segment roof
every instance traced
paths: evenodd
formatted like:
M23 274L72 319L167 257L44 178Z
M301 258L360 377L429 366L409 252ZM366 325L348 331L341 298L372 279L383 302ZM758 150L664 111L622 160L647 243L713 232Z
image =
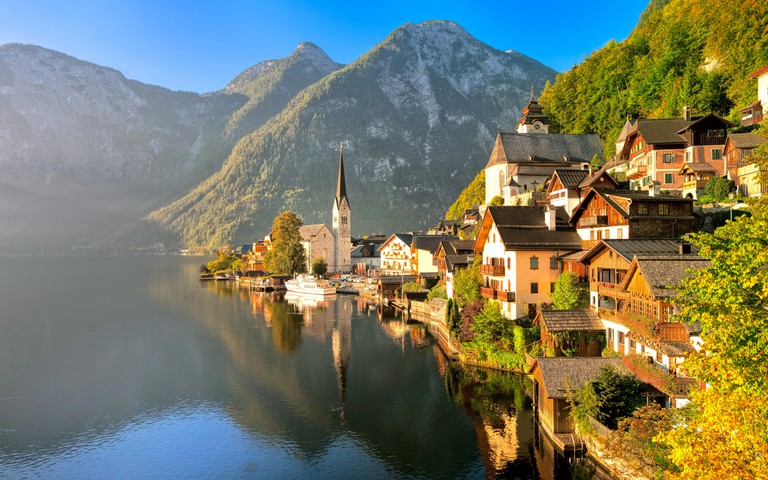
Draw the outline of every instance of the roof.
M446 270L450 272L454 271L456 267L460 267L467 266L470 262L469 255L446 255L445 259L446 265Z
M412 237L412 245L414 250L426 250L434 254L438 249L441 243L442 242L448 240L458 240L458 236L448 235L420 235Z
M599 195L615 210L625 218L629 218L629 212L615 200L621 198L633 201L675 203L691 203L692 205L693 200L669 195L658 195L652 196L648 190L626 190L598 188L591 187L590 189L573 211L570 221L573 225L576 223L594 195Z
M763 74L768 73L768 65L765 66L749 74L748 79L754 78L760 76Z
M704 162L701 163L698 162L694 163L685 163L679 172L682 173L688 171L696 173L702 173L717 172L717 170L712 166L708 163Z
M630 119L628 118L625 122L625 123L615 143L619 143L620 142L625 141L635 122L635 119Z
M390 243L396 239L400 240L402 242L410 247L412 241L413 235L405 233L396 233L389 236L385 242L382 243L378 248L379 252L380 251L385 248Z
M603 159L601 138L593 134L565 134L543 133L507 133L499 132L490 158L486 168L499 163L543 163L569 165L590 162L595 155Z
M658 255L636 256L632 263L621 287L626 290L631 279L637 270L641 271L654 296L658 298L670 298L675 297L677 293L676 289L689 274L688 269L702 269L710 266L710 261L695 255Z
M752 133L736 133L734 134L730 134L726 142L730 140L736 148L743 149L754 148L768 141L768 139L756 134Z
M664 354L670 357L683 357L690 353L696 352L694 348L689 342L675 341L661 341L660 344L660 351Z
M702 123L710 119L715 119L721 122L727 127L732 127L736 125L734 123L720 116L713 113L700 117L695 118L687 125L676 133L680 134L694 126L700 123Z
M538 357L534 366L540 370L543 383L549 398L565 399L568 392L574 392L590 381L594 380L599 374L602 368L606 366L611 367L626 374L630 372L623 365L621 358L583 357L554 357L550 358Z
M556 250L579 250L582 246L582 242L581 238L575 230L550 230L545 228L533 229L501 227L498 230L506 249L511 250L515 249Z
M585 178L578 186L580 188L584 188L588 187L593 186L597 183L604 183L604 179L611 183L617 188L620 184L612 177L607 173L609 167L609 163L607 163L592 175Z
M326 224L313 224L309 225L304 225L299 228L299 233L303 240L307 241L321 233L323 229L328 230Z
M581 309L577 310L541 310L536 316L540 318L548 332L569 331L602 331L606 329L598 315L593 309Z
M562 207L555 208L555 230L550 230L545 222L545 212L551 207L547 206L491 206L487 208L480 232L475 242L475 248L484 243L491 225L495 224L506 249L511 250L581 250L581 240L576 231L568 225L568 215Z
M565 188L578 188L581 182L585 180L589 175L589 171L581 169L576 170L574 169L556 169L553 174L553 179L556 175Z
M685 140L678 135L678 132L689 126L694 121L689 121L682 118L666 118L662 119L637 119L634 124L629 129L628 136L638 131L647 144L666 144L685 143Z
M347 197L346 188L344 165L343 160L343 143L340 143L340 154L338 171L337 182L336 195L335 199L339 206L342 202L342 200L346 199L349 205L349 201Z
M545 228L544 217L544 209L547 207L537 206L488 206L487 212L492 218L497 227L540 228ZM556 208L556 223L560 226L568 226L568 217L567 212L561 207Z
M603 239L586 252L581 261L588 261L595 257L601 251L608 248L614 251L628 262L631 262L636 255L659 254L679 254L681 242L675 239Z

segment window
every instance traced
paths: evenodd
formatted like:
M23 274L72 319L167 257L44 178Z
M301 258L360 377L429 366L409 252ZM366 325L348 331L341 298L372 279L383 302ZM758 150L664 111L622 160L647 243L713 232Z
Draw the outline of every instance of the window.
M691 152L687 151L685 153L685 162L688 163L690 162L690 153Z
M620 227L617 231L617 239L623 239L623 229L621 228Z
M530 284L531 292L532 293L538 293L538 284L537 282L533 282Z
M659 204L658 208L659 212L659 215L669 215L669 204Z
M707 132L707 136L710 137L720 137L724 136L724 129L708 129Z
M555 290L555 282L551 282L550 285L550 293L553 294Z
M533 270L538 269L538 257L537 257L534 256L530 258L530 269L532 269Z
M713 149L711 152L711 159L714 160L718 160L722 158L722 153L720 149Z
M625 336L624 332L619 331L617 332L618 336L617 343L622 344L623 344L625 340Z
M663 156L663 163L673 163L675 159L675 157L674 153L664 153Z
M511 269L511 257L507 257L507 269Z
M665 184L669 184L673 183L674 179L674 175L671 173L665 173L664 176L664 182Z
M648 207L647 203L640 203L638 204L637 213L639 215L647 215L648 213Z
M629 341L629 346L630 350L636 350L636 341L631 339Z
M558 263L557 258L556 256L552 256L551 258L550 256L550 267L548 267L552 270L554 270L558 268Z

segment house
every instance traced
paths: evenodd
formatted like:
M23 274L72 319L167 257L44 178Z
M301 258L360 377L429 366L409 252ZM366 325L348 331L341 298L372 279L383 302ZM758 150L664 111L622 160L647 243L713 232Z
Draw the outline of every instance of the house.
M427 235L456 235L460 226L461 222L456 220L443 219L437 224L429 229L428 228Z
M761 122L763 118L764 112L768 107L768 65L767 65L750 74L748 78L752 79L756 78L758 82L758 88L757 101L740 110L741 122L741 126L748 126L755 125Z
M685 163L678 174L683 177L684 181L681 194L682 198L697 199L703 195L707 183L712 179L720 176L718 170L709 163Z
M352 269L353 273L363 275L370 271L379 269L381 264L381 256L379 250L380 244L372 242L362 242L355 246L351 253Z
M596 312L592 309L566 310L557 310L545 309L538 312L533 323L540 325L542 346L546 351L550 350L554 356L595 357L601 356L605 335L605 327Z
M675 238L697 230L699 221L693 214L693 200L658 194L658 189L647 191L637 191L591 188L574 211L569 222L575 227L583 243L584 250L590 248L603 239L648 238Z
M570 406L568 400L569 392L575 392L587 383L597 378L602 368L609 367L626 374L628 372L619 358L610 358L594 357L590 358L546 357L537 357L532 368L533 382L533 403L539 424L550 437L555 438L561 434L572 434L575 430L574 421L570 414Z
M324 224L313 224L311 225L304 225L299 228L299 233L302 239L302 245L305 249L307 265L307 271L311 271L312 264L317 258L324 258L329 268L336 264L336 260L335 256L336 250L336 238L328 227Z
M739 133L729 135L726 141L724 152L727 178L735 182L738 193L744 196L760 196L768 191L768 187L760 181L761 168L757 163L750 160L753 150L767 141L764 137L753 133Z
M625 278L633 259L637 255L662 254L691 254L691 246L676 239L602 239L590 249L584 252L580 259L586 270L589 283L590 297L590 304L598 313L603 309L618 311L623 310L629 297L629 293L619 288Z
M535 316L538 304L549 301L549 295L554 289L554 284L559 274L558 256L563 253L581 249L580 237L568 224L565 209L546 206L489 206L485 212L474 247L476 254L482 256L481 272L483 277L482 297L500 301L502 314L507 318L514 319L527 315L531 318Z
M248 249L244 244L242 251L243 251L241 259L248 265L248 271L265 271L263 263L264 258L267 252L267 246L264 240L250 244Z
M485 168L486 204L490 204L491 200L497 196L504 198L506 203L512 196L534 190L543 185L552 175L555 169L586 169L594 157L603 158L601 141L597 135L589 134L556 134L548 132L549 119L544 115L541 107L532 95L528 104L523 110L523 117L519 120L516 132L510 133L498 132L490 158Z
M685 180L678 174L684 163L708 163L713 166L720 176L724 174L722 155L726 137L726 129L734 125L729 121L712 113L703 117L691 117L691 107L685 107L682 118L648 119L638 119L628 126L618 157L627 162L626 175L631 190L652 188L657 181L663 191L681 191Z
M448 298L454 298L453 282L454 274L457 270L466 268L473 263L475 254L474 249L474 241L449 240L445 240L441 242L435 255L439 274L445 285Z
M435 254L443 241L458 241L459 237L451 235L415 235L412 237L411 252L411 272L418 275L423 274L438 273L438 266L436 262Z
M397 233L391 235L379 248L381 260L381 275L392 275L411 274L411 246L413 235L404 233Z
M580 170L558 169L555 170L547 185L547 191L548 203L555 207L563 207L570 216L590 187L608 189L615 189L619 187L618 183L608 174L606 169L603 168L594 173L590 170Z

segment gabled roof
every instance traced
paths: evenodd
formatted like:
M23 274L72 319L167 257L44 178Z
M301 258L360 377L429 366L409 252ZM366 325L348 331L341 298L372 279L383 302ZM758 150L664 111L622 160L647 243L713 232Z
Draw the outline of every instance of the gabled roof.
M565 166L590 162L595 155L602 159L602 152L603 148L599 136L592 134L565 134L543 133L507 133L499 132L490 158L486 168L501 163L526 163L559 164Z
M386 241L379 246L378 250L381 251L386 248L389 244L395 240L399 240L405 244L410 247L412 241L413 235L404 233L396 233L391 235Z
M486 215L490 215L497 227L536 228L545 228L544 217L544 209L547 207L535 206L489 206L486 211ZM568 227L568 215L562 207L556 208L556 222L558 226Z
M553 180L556 176L565 188L577 188L589 175L589 171L582 169L555 169L555 170L550 181L550 186L554 184Z
M606 183L612 184L614 188L618 188L619 184L616 180L607 173L608 172L609 164L607 163L592 175L585 178L578 186L578 188L583 189L589 187L593 187L598 188L607 186Z
M438 250L441 242L452 240L458 240L458 236L448 235L418 235L412 237L412 248L415 250L426 250L433 254Z
M594 188L590 188L582 200L573 211L570 221L572 225L577 222L588 204L594 196L598 195L603 198L606 202L624 218L630 218L630 213L616 199L622 199L631 201L674 203L692 203L692 200L668 195L661 195L651 196L647 190L627 190Z
M330 231L325 224L313 224L309 225L304 225L299 228L299 233L304 241L308 241L322 233L323 229Z
M741 149L754 148L768 141L767 139L759 135L752 133L736 133L730 134L727 138L726 143L730 142L737 148Z
M709 267L710 261L695 255L681 255L658 255L636 256L629 267L621 288L626 290L635 274L641 272L647 284L656 298L674 298L677 293L676 289L689 274L688 269L701 269Z
M537 320L542 322L548 332L569 331L601 331L605 330L605 326L595 310L591 309L581 309L577 310L541 310L537 315Z
M601 252L607 249L611 249L618 255L625 259L629 264L636 255L661 254L677 254L680 250L681 241L674 239L602 239L584 254L580 261L586 264L594 258Z
M559 399L565 399L568 392L574 392L588 382L596 379L602 368L607 366L626 374L630 373L624 366L621 358L583 357L570 358L566 357L537 357L533 368L540 370L542 379L548 398Z
M644 141L648 144L672 144L685 143L685 141L677 134L691 124L694 120L689 121L682 118L665 118L663 119L637 119L634 124L628 130L628 138L637 132L642 136Z
M736 125L734 123L720 116L713 113L711 113L702 117L698 117L694 119L687 125L677 132L679 134L705 121L710 119L714 119L722 123L727 127L732 127Z
M445 259L446 265L446 269L448 272L452 272L458 267L464 267L468 265L471 261L469 257L475 254L469 255L465 254L463 255L452 255L446 255Z
M694 163L684 163L684 164L678 174L684 174L689 172L698 173L709 173L713 172L717 173L716 169L708 163L704 162L698 162Z
M477 252L485 242L492 225L496 226L507 250L581 250L581 240L575 230L568 225L567 214L562 207L553 208L548 206L489 206L486 211L474 248ZM550 230L545 222L545 210L555 210L555 230Z

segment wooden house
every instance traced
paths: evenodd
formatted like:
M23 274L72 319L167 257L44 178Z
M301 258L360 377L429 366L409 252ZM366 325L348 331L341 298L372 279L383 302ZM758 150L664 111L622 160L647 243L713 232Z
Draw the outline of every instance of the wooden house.
M720 172L709 163L685 163L678 174L683 177L684 181L681 193L682 198L697 199L703 195L707 183L714 178L720 176Z
M547 206L491 206L486 209L474 247L475 252L483 258L481 270L483 278L482 297L500 301L502 315L513 320L525 316L534 318L538 304L549 301L549 296L560 273L558 256L564 253L581 249L581 242L574 229L568 226L567 215L564 209Z
M768 65L767 65L749 74L748 78L753 79L757 79L758 84L757 93L757 101L740 110L741 121L740 122L742 126L749 126L758 124L763 120L765 111L768 107Z
M605 328L597 313L592 309L580 309L578 310L542 310L538 312L534 322L540 326L542 347L546 350L550 350L556 357L566 356L579 357L601 357L605 335Z
M555 207L563 207L570 216L591 187L592 188L614 189L618 188L618 183L608 174L606 169L602 168L596 172L589 170L577 170L557 169L555 171L547 184L547 193L548 203Z
M627 373L620 358L604 358L600 357L582 358L552 357L554 358L537 357L532 368L534 412L538 419L540 425L549 436L556 439L558 435L574 433L574 422L570 412L570 407L567 399L569 392L575 392L588 382L596 379L602 368L606 366Z
M729 134L725 143L724 156L726 168L726 176L736 184L737 191L743 196L758 197L768 192L768 187L760 181L760 166L750 158L754 149L767 141L764 137L751 133Z
M571 225L575 226L585 249L590 248L604 239L649 238L675 238L697 230L699 221L693 214L693 200L659 194L655 191L610 190L591 188L574 211L570 219Z
M469 266L474 260L475 253L473 247L475 241L445 240L441 242L435 255L439 274L442 282L444 282L448 298L453 298L454 291L453 286L454 273L458 270Z

